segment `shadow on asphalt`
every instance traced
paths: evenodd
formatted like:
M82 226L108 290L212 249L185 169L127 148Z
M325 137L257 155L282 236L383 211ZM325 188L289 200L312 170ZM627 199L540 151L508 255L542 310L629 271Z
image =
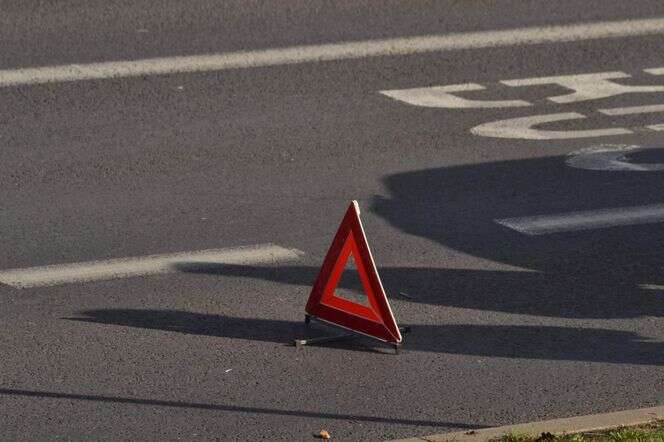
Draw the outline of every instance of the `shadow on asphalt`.
M554 275L563 280L575 280L587 285L581 293L586 293L591 283L598 283L603 291L607 285L664 282L662 271L664 264L664 223L636 225L534 236L523 234L498 224L495 220L499 219L659 204L664 204L664 172L598 171L576 169L565 165L565 157L551 157L428 169L391 175L383 179L391 197L374 199L371 210L402 232L429 239L449 248L487 259ZM634 162L645 161L664 163L664 148L632 155ZM531 279L522 272L511 279L514 284L520 277ZM523 290L526 286L517 284L514 291ZM549 296L561 296L554 289Z
M595 171L575 169L565 165L565 157L542 158L438 168L396 174L384 178L390 196L374 198L370 209L403 233L419 236L464 253L526 269L532 271L486 271L438 268L381 267L380 272L388 293L406 292L416 302L473 309L553 317L607 319L664 316L664 249L664 224L660 223L530 236L512 230L497 223L497 219L657 204L664 204L664 172ZM415 350L498 357L662 365L664 361L664 343L647 340L635 333L605 329L545 326L449 325L413 325L413 334L408 337L407 348ZM80 321L173 331L192 334L285 343L305 333L303 324L294 322L209 315L181 311L108 309L83 312ZM311 287L319 268L302 266L266 267L190 262L177 265L182 272L259 279ZM664 162L664 149L653 149L644 154L634 154L632 161Z
M664 316L664 271L664 223L647 224L533 236L517 232L497 223L498 219L646 205L664 204L664 172L598 171L576 169L565 165L565 157L540 158L428 169L391 175L384 179L391 198L375 197L370 209L404 233L419 236L464 253L526 269L532 271L489 271L446 269L443 261L438 268L380 267L381 277L389 295L404 291L417 302L483 310L554 317L604 319ZM275 268L225 265L191 262L178 265L184 272L253 278L311 287L319 268L285 267ZM664 149L652 149L629 156L632 162L664 163Z
M298 410L285 410L256 407L247 407L208 403L159 400L97 395L61 393L56 392L0 388L0 396L17 396L24 397L88 401L123 404L196 409L209 410L226 412L291 416L328 419L382 423L404 425L446 427L465 429L479 429L487 426L459 423L418 420L347 414L339 414Z
M620 275L600 278L581 278L541 272L489 271L396 267L379 267L381 278L389 297L404 291L409 297L408 301L472 309L555 317L580 318L628 318L649 315L664 316L664 290L643 289L631 282L624 281ZM257 279L308 287L312 286L319 268L306 266L268 267L191 262L178 264L178 269L183 272ZM353 290L357 287L340 285L344 288ZM653 281L652 277L645 281Z
M635 333L605 329L575 328L548 326L445 325L413 325L405 349L410 350L493 357L518 358L660 365L664 365L664 343L646 340ZM232 317L172 310L102 309L82 312L80 317L67 319L84 322L106 324L161 330L189 334L289 344L295 338L305 336L309 334L303 323L290 321ZM361 351L361 347L348 343L340 343L335 346Z

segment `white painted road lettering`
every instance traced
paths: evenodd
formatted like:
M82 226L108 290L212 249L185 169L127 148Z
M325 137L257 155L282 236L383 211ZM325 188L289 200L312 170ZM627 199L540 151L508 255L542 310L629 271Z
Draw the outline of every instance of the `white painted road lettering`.
M588 130L570 130L560 131L540 129L534 128L537 125L561 121L585 119L584 115L573 112L569 113L563 113L544 115L540 115L501 120L482 124L471 129L471 133L481 136L488 137L533 140L545 140L562 139L585 138L631 134L632 130L621 128L611 128Z
M646 69L643 71L645 72L652 75L664 75L664 68L660 68L662 67L658 68L654 68Z
M107 280L176 272L180 271L180 266L219 264L246 264L273 263L294 260L303 255L301 251L270 244L222 249L214 249L168 254L155 255L68 264L53 265L0 271L0 283L19 288L52 286L72 283Z
M598 109L598 112L607 115L613 116L617 116L639 114L649 113L664 112L664 104L656 104L658 105L634 106L617 108L605 109Z
M470 130L473 134L486 137L539 140L586 138L605 136L611 136L631 134L632 130L625 128L612 128L588 130L577 130L555 131L533 128L537 125L568 120L586 119L584 115L572 112L564 113L515 118L486 123L477 126ZM618 116L664 112L664 105L658 103L657 105L635 106L605 109L597 109L599 113L610 116ZM662 130L664 124L645 126L652 130Z
M664 170L664 164L660 163L632 163L627 156L644 150L640 145L628 145L620 144L616 145L606 144L594 146L576 151L569 154L565 164L575 168L590 170L615 171L631 171L642 172L659 171Z
M617 71L608 72L503 80L499 82L510 87L518 87L558 85L572 91L571 93L549 97L548 101L559 104L571 104L593 100L605 99L626 94L639 94L664 92L664 85L623 85L612 80L631 78L628 73ZM611 127L595 129L553 130L538 126L564 121L585 120L587 116L577 112L562 112L560 113L532 115L494 121L481 124L469 130L473 134L485 137L532 140L553 140L603 137L634 134L633 128ZM470 99L461 97L457 93L474 92L486 90L486 86L475 83L380 91L380 93L391 98L411 105L432 108L458 109L519 108L533 106L530 102L521 99L499 100ZM598 109L599 113L609 116L618 116L659 112L664 112L664 104L657 104L607 109ZM642 130L664 131L664 123L647 125ZM650 68L643 71L653 75L664 75L664 68Z
M649 129L655 131L664 131L664 124L657 124L653 125L645 126Z
M502 81L503 84L514 87L545 85L555 84L574 91L573 93L548 98L551 102L563 104L607 98L624 94L635 93L643 93L664 92L664 86L636 86L622 85L609 80L630 78L630 75L623 72L605 72L598 73L532 78Z
M646 206L628 207L577 212L516 218L499 219L495 220L499 224L524 234L533 236L556 233L634 225L657 223L664 221L664 204Z
M453 94L455 92L479 91L487 89L484 86L472 83L463 84L398 90L385 91L381 91L382 94L397 100L416 106L436 108L464 109L471 108L493 108L518 107L531 106L529 102L521 100L474 100L463 98Z

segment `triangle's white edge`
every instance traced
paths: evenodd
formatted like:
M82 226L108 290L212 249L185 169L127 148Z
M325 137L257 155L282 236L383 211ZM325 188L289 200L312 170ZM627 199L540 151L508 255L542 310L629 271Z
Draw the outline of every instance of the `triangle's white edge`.
M360 227L369 255L373 269L383 294L385 294L385 298L388 310L390 314L392 321L396 325L396 329L398 337L397 343L401 343L403 339L402 335L397 322L395 318L385 291L377 268L369 244L360 216L360 210L358 202L354 199L352 202L355 208L357 214L358 220Z

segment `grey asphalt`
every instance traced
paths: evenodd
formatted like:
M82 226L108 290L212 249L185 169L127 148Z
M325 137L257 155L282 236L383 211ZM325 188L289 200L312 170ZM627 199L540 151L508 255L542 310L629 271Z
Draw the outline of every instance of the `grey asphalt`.
M633 160L664 162L662 133L642 132L622 137L528 142L471 136L468 129L484 122L526 115L522 109L447 110L412 107L379 94L379 90L472 82L492 85L503 79L608 71L629 71L635 84L658 84L658 78L641 73L646 68L664 66L664 35L308 64L222 72L0 88L0 269L272 242L306 252L301 261L275 266L190 266L183 273L23 290L0 285L0 431L7 440L259 439L308 440L323 427L337 440L380 440L656 405L663 401L664 329L662 223L529 237L495 224L501 218L663 203L664 173L603 172L568 168L565 154L603 142L643 145L652 149ZM322 2L78 2L1 1L0 6L0 69L216 52L387 37L664 16L661 1L549 1L332 3ZM349 200L358 199L369 239L398 323L413 327L399 356L368 340L296 349L286 344L309 333L302 322L308 292ZM575 105L543 105L543 98L563 90L549 86L517 92L548 112L588 112L597 108L661 103L663 94L629 95ZM617 119L634 127L661 122L660 114ZM567 123L569 128L615 124L609 117L594 116L589 122Z

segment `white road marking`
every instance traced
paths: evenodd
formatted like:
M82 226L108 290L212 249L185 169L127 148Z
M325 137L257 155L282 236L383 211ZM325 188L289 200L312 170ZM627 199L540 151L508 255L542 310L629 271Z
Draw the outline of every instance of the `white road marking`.
M585 115L575 112L561 113L529 116L495 121L479 125L471 129L471 133L480 136L498 138L537 140L568 139L623 135L632 134L632 130L625 128L610 128L587 130L577 130L555 131L535 128L535 126L560 121L586 119ZM654 105L636 106L606 109L598 109L599 113L611 116L618 116L647 113L664 112L664 105ZM663 131L664 125L660 124L647 126L650 130Z
M572 93L546 98L550 101L561 104L608 98L624 94L664 92L664 86L643 86L619 84L609 80L616 79L632 78L629 74L622 72L603 72L599 73L581 74L559 76L537 77L521 79L503 80L499 82L512 87L534 86L556 84L572 90ZM495 108L532 106L532 104L523 100L484 100L468 99L457 96L455 92L481 91L486 90L485 86L475 83L465 83L460 84L379 91L380 93L397 100L413 105L423 107L456 109L481 108ZM649 71L657 71L656 68ZM634 113L638 113L635 107Z
M0 283L20 288L52 286L73 283L105 280L134 277L175 272L179 271L178 265L215 264L247 264L272 263L297 259L304 253L296 249L289 249L271 244L220 249L214 249L137 257L44 266L0 271Z
M573 93L547 98L552 102L564 104L606 98L619 95L631 93L643 93L664 92L664 86L647 86L625 85L620 84L610 81L612 79L619 79L630 78L631 76L623 72L605 72L599 73L582 74L509 80L505 80L500 83L514 87L556 84L574 91Z
M583 149L568 154L566 164L575 168L590 170L619 171L657 171L664 170L664 164L660 163L640 164L630 163L627 154L645 150L640 145L628 145L620 144L616 145L608 144L603 144Z
M134 60L62 65L0 71L0 87L33 84L183 73L219 71L326 61L355 59L371 57L406 55L410 54L550 43L649 35L664 33L664 18L654 18L614 21L593 22L543 27L533 27L504 30L485 31L371 40L304 46L232 52L203 55L166 57Z
M477 91L486 89L484 86L472 83L452 85L396 90L390 90L380 91L380 93L397 100L416 106L435 108L493 108L516 107L531 106L529 102L521 100L474 100L462 98L452 94L454 92Z
M471 129L471 133L480 136L487 137L516 139L537 140L567 139L622 135L634 133L631 130L623 128L612 128L588 130L579 130L557 131L539 129L535 129L534 126L547 123L570 120L585 119L584 115L574 112L568 113L561 113L523 117L502 120L481 124Z
M660 67L658 68L643 69L645 70L643 71L652 75L664 75L664 67Z
M663 285L655 284L639 284L639 288L646 290L658 290L656 291L664 290L664 286Z
M664 204L644 206L627 207L589 211L573 212L560 214L536 216L517 218L497 219L496 222L514 230L531 236L574 231L606 228L610 227L657 223L664 221Z
M664 112L664 104L659 104L657 105L650 105L634 106L617 108L603 109L597 109L600 113L611 116L616 116L638 114L649 113Z

